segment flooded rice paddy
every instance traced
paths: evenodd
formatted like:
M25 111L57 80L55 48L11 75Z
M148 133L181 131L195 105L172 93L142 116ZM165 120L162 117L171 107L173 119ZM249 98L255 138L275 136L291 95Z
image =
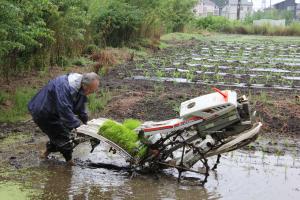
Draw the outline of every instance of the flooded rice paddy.
M120 170L112 170L100 168L93 168L82 165L71 167L66 167L63 163L53 159L46 161L35 161L33 166L19 171L15 169L1 169L0 193L1 199L36 199L275 199L299 199L300 193L300 162L299 157L288 154L284 156L280 155L265 154L259 151L249 151L240 150L223 155L221 163L216 171L211 171L207 183L202 187L199 183L199 178L203 178L202 176L191 172L184 174L184 180L180 183L176 183L177 171L170 169L161 172L157 177L152 174L143 175L139 174L131 179L128 172ZM106 146L97 147L95 151L91 154L89 152L90 148L89 144L84 143L77 147L74 156L84 162L103 163L109 163L121 166L126 166L125 160L121 157L115 154L108 153ZM55 158L60 158L57 154ZM213 157L210 161L214 161Z
M300 90L300 44L293 42L283 42L268 40L258 42L248 41L232 41L222 40L216 41L209 38L201 41L194 41L193 45L185 46L173 46L166 51L167 56L164 53L157 55L151 59L143 60L135 64L135 68L127 75L135 80L142 80L165 81L220 85L241 87L258 88L271 88Z

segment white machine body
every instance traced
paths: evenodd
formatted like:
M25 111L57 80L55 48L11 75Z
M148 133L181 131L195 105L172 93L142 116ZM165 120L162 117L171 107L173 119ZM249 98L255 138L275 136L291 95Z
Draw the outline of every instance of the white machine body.
M180 117L185 119L190 117L193 116L202 117L200 118L207 119L213 117L216 115L221 115L237 107L237 94L235 91L225 90L221 92L226 96L224 96L217 92L205 95L191 99L182 103L181 102L180 113Z
M144 136L149 138L151 136L155 134L162 134L162 135L197 124L198 124L204 121L215 117L220 116L232 110L236 109L237 105L237 96L236 92L229 90L225 90L223 91L217 92L197 97L181 103L180 110L180 118L171 119L169 120L156 122L154 121L148 121L143 123L138 129L144 131Z

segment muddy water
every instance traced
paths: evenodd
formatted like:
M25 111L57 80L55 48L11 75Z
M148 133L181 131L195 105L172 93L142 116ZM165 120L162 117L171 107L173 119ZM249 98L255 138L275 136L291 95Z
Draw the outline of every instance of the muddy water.
M131 180L126 171L120 171L97 168L92 168L82 165L71 167L64 166L62 162L58 162L57 159L61 159L59 155L55 155L56 159L52 159L49 161L35 161L34 167L21 170L18 174L18 170L0 170L0 196L9 199L17 194L22 197L28 196L32 199L299 199L300 195L300 161L298 156L287 155L281 156L265 154L258 151L246 151L239 150L224 155L216 172L211 171L208 181L204 187L200 186L197 178L202 178L202 176L194 173L184 173L185 178L179 185L176 180L177 172L174 170L166 170L157 177L150 175L138 175ZM103 146L97 147L92 154L88 153L90 149L89 144L80 144L74 152L75 157L83 161L89 160L95 163L110 163L126 167L126 163L122 157L107 152L107 148ZM8 175L8 171L13 174ZM213 162L214 158L209 160Z

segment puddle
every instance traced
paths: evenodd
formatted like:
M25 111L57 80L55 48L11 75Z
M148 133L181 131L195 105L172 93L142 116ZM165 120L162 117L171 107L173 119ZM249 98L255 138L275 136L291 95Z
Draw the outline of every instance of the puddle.
M201 66L201 64L199 63L186 63L186 65L192 67Z
M233 87L242 88L247 88L266 89L271 89L290 90L295 90L300 91L300 86L295 86L293 87L285 85L281 86L282 85L275 85L267 86L264 84L253 84L249 85L248 83L226 83L222 82L202 81L198 81L194 82L185 78L181 78L161 77L154 77L136 76L132 76L134 77L127 78L125 79L136 80L145 80L150 81L165 82L186 83L191 83L204 85L217 86ZM204 74L215 74L215 72L204 72ZM196 71L197 75L203 73L203 71ZM222 76L226 75L227 74L217 73ZM238 77L238 74L234 76Z
M192 60L200 61L205 59L207 58L199 57L193 57Z
M296 77L295 75L295 77L289 76L281 76L285 79L290 80L300 80L300 77Z
M128 79L139 80L144 80L157 81L162 82L166 81L170 82L185 83L190 83L190 81L184 78L178 78L162 77L152 77L138 76L134 76Z
M20 178L25 182L30 183L31 187L22 192L22 184L11 184L11 182L0 182L0 194L4 194L2 189L5 188L5 194L9 196L13 194L18 194L20 198L29 194L28 191L34 191L39 188L37 193L38 199L149 199L225 199L237 200L244 199L271 199L275 200L288 199L299 199L300 191L299 179L300 177L300 162L299 157L295 157L288 155L280 156L265 154L259 151L253 152L240 150L224 154L216 172L211 171L208 181L204 187L199 186L199 178L203 178L201 175L188 172L183 173L184 179L179 185L176 180L177 176L177 171L172 169L165 170L158 175L159 179L157 179L152 175L138 175L131 180L127 172L117 171L100 168L89 168L76 166L71 168L61 165L57 165L53 164L49 161L38 166L39 170L45 173L34 174ZM107 149L104 145L97 147L92 154L89 153L90 145L85 143L78 146L75 150L74 157L83 160L90 160L95 163L109 163L125 167L126 163L122 157L116 154L108 153ZM213 163L216 158L212 158L208 161ZM201 166L196 164L196 168Z
M288 70L287 70L275 68L251 68L250 71L266 72L273 72L284 73L288 73L292 71Z

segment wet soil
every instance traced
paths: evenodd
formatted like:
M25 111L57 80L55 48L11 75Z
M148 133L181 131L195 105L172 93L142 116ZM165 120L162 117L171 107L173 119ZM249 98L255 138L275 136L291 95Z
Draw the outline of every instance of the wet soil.
M64 164L62 157L58 154L53 154L49 160L41 160L38 155L46 141L46 137L40 137L34 145L28 138L4 147L0 144L2 150L9 148L14 148L14 154L9 158L9 162L4 162L7 158L1 157L0 180L0 196L11 200L21 196L28 199L187 199L284 199L298 199L300 192L299 179L300 171L299 148L294 155L292 148L284 154L275 154L257 150L239 150L225 154L221 157L221 162L216 171L211 171L206 184L202 187L199 181L204 178L202 175L184 172L181 183L177 183L178 172L176 170L168 169L156 174L137 174L133 179L126 169L127 164L123 158L117 154L110 153L105 145L98 146L93 153L89 153L91 146L87 143L82 143L74 150L74 155L77 166L69 167ZM104 164L118 167L120 168L98 168ZM266 139L260 138L257 143L267 143ZM216 158L210 158L208 162L213 163ZM196 164L196 169L202 166ZM294 147L299 147L299 142Z

